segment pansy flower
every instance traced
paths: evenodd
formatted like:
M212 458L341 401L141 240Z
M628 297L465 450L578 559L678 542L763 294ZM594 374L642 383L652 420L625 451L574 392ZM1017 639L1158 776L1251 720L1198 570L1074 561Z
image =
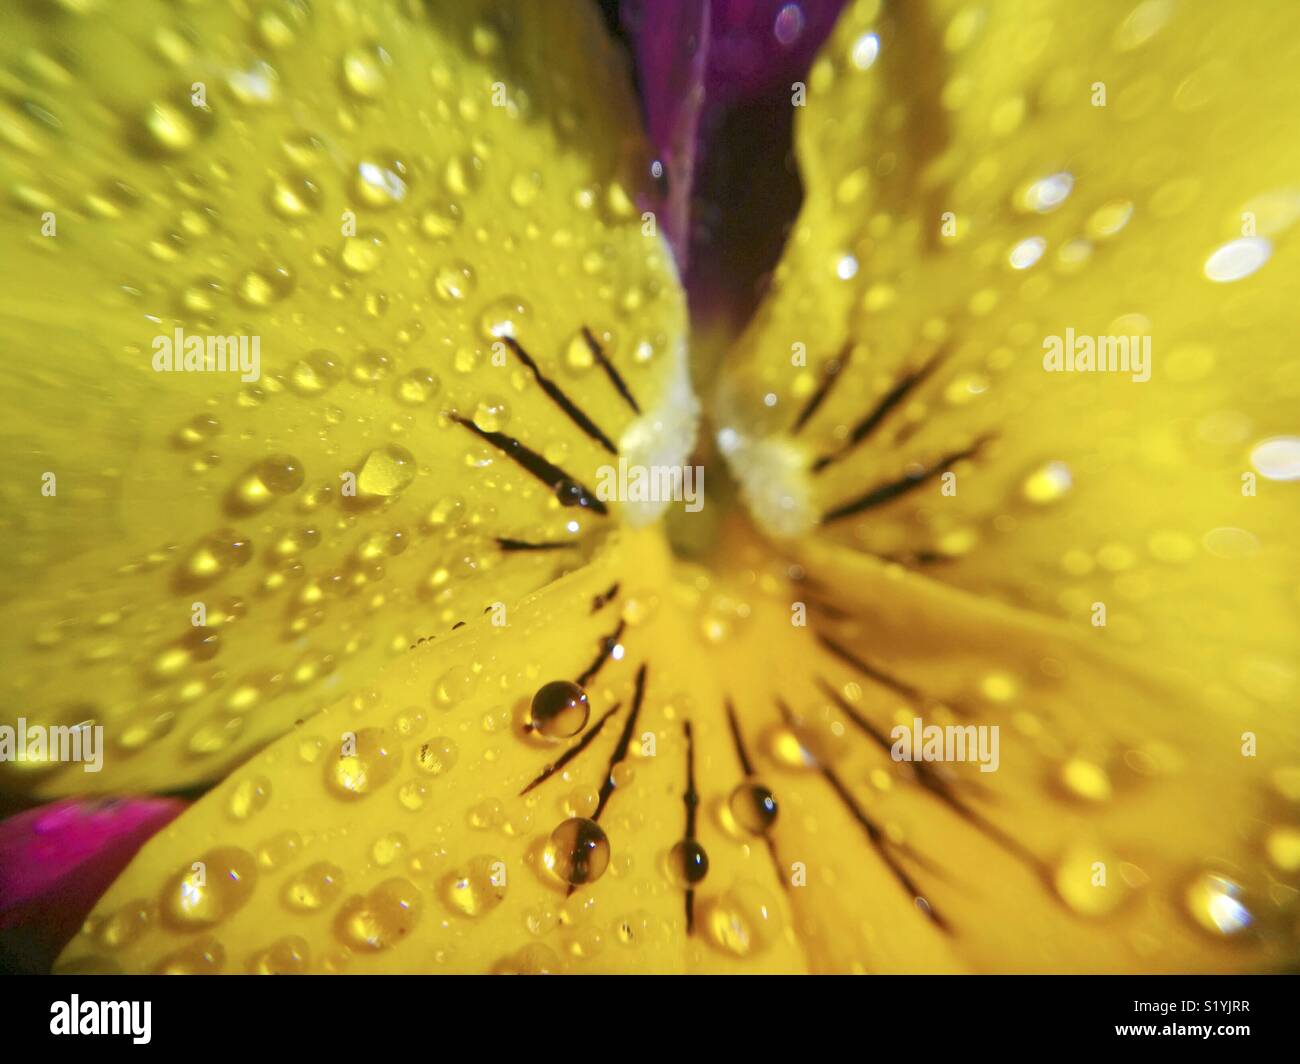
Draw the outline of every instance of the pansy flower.
M4 724L51 739L0 765L14 800L184 792L197 800L154 834L95 904L54 970L152 972L865 972L1270 970L1295 962L1300 864L1296 537L1300 386L1291 295L1300 276L1300 160L1294 140L1300 17L1293 4L893 2L771 5L756 52L708 53L749 5L645 4L627 20L631 53L589 2L180 2L12 4L0 17L4 430ZM690 181L708 152L709 76L815 44L775 85L791 115L802 200L771 272L744 327L693 329L684 288L728 242L725 225L697 241L692 219L727 189ZM726 172L740 197L786 164L731 140ZM100 738L101 764L64 756Z

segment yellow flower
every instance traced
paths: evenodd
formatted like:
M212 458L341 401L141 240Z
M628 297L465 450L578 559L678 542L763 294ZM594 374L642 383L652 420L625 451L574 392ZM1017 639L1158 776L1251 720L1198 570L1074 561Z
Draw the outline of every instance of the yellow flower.
M52 760L5 764L4 787L32 796L212 787L140 851L63 954L61 971L1154 971L1264 969L1285 964L1297 941L1296 499L1298 374L1284 301L1299 276L1300 158L1290 136L1300 15L1281 1L1225 13L1209 5L851 3L793 99L804 204L760 310L723 357L688 356L685 302L653 214L642 213L649 163L624 62L587 4L102 4L66 2L5 12L1 168L7 236L0 336L7 353L5 705L34 725L103 727L103 772ZM637 474L696 466L709 477L704 510L636 496Z

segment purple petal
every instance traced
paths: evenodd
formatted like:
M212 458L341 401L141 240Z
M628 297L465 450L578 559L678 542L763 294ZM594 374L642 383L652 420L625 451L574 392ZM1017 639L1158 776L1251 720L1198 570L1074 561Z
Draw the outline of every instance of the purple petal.
M789 95L791 82L802 78L818 49L833 27L846 0L712 0L706 87L709 108L751 101L774 91Z
M32 809L0 821L0 931L5 939L4 962L9 966L45 971L61 947L73 936L93 906L146 840L182 811L187 804L174 798L111 800L65 800Z
M742 321L752 310L763 277L779 256L787 226L798 208L802 191L788 160L791 136L791 84L804 78L818 49L833 28L846 0L623 0L622 21L633 42L647 126L668 183L662 199L655 206L687 284L695 319Z
M655 208L683 275L687 266L689 210L700 114L705 98L705 63L708 52L709 0L630 0L623 5L622 18L635 43L635 55L642 88L642 98L648 132L656 151L663 194Z

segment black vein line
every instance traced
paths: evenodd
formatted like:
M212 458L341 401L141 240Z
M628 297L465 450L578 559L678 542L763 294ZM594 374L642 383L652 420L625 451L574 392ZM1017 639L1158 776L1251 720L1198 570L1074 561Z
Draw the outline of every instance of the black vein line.
M535 361L517 340L510 336L502 336L503 340L519 359L531 372L536 382L546 394L581 431L612 455L618 455L617 448L587 414L573 402L557 384L543 374Z
M621 619L614 631L600 640L600 650L592 663L575 681L579 686L585 688L609 659L625 628L626 622Z
M730 730L738 760L746 779L752 779L755 774L731 699L727 699L725 704ZM771 859L776 878L782 889L787 891L791 889L775 840L770 831L762 836Z
M827 512L821 517L821 524L825 525L889 503L926 483L955 463L974 456L990 438L983 437L966 449L946 455L933 464L871 489L862 495Z
M918 689L885 673L877 667L868 663L850 650L823 633L817 632L815 636L819 643L835 657L855 671L876 683L915 701L921 701L925 698Z
M725 705L730 730L737 755L745 777L748 778L754 775L753 763L749 758L732 702L728 698Z
M527 472L550 487L564 506L579 506L603 515L607 513L607 507L590 490L515 438L502 433L482 429L471 420L453 412L448 414L450 418L502 452Z
M598 821L615 789L613 778L614 768L626 757L631 738L642 706L645 688L646 666L643 662L638 671L632 708L616 747L609 761L605 777L600 789L597 807L590 819Z
M898 679L866 661L858 655L822 632L816 632L815 637L822 647L841 662L868 679L918 704L942 704L963 718L973 716L971 710L959 703L928 695L916 687Z
M863 829L874 850L900 885L908 892L914 903L919 898L924 898L924 893L890 851L891 842L881 828L866 814L845 784L830 766L816 762L815 767L859 826ZM923 914L945 932L951 932L950 928L927 898L925 907L920 907ZM795 727L795 718L788 706L778 698L777 704L783 719L788 726Z
M832 387L848 364L852 349L852 342L846 344L841 354L827 362L823 367L822 378L817 388L797 417L791 430L791 435L797 435L825 401Z
M615 582L604 592L595 596L592 602L591 612L596 613L616 597L620 589L620 582Z
M582 330L585 340L595 359L600 365L608 378L620 395L638 416L641 412L640 407L622 377L607 356L599 343L588 327L584 325Z
M526 794L561 770L584 750L600 733L605 724L621 707L621 702L616 704L592 725L574 746L564 752L554 763L547 765L543 772L519 792L520 796Z
M533 542L505 537L495 537L495 541L503 551L511 552L548 551L579 547L578 541L542 542Z
M691 722L686 719L684 726L686 741L687 787L683 793L686 815L684 839L688 842L696 841L696 824L699 801L699 796L696 786L694 764L694 743ZM685 906L686 928L688 936L693 933L694 919L694 889L688 886L685 890Z
M1031 851L1013 837L966 804L954 791L950 782L937 774L932 765L923 761L912 761L910 765L920 786L946 805L957 815L1015 858L1026 864L1035 872L1041 875L1046 874L1046 865ZM893 743L844 698L828 681L818 675L814 680L860 730L892 757Z
M817 459L811 467L814 474L819 473L833 463L844 457L866 439L913 390L928 377L947 351L942 349L919 368L905 375L886 392L871 411L854 426L847 441L836 450Z

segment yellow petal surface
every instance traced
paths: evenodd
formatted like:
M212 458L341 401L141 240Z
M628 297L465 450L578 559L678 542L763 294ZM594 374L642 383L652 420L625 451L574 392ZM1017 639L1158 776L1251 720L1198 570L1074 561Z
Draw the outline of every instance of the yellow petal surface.
M190 971L802 971L806 963L792 916L790 874L761 836L745 834L728 811L731 790L745 781L722 706L725 694L703 655L725 618L689 571L674 574L659 531L623 534L587 566L512 608L498 625L486 617L393 663L369 691L325 710L240 769L143 848L63 955L67 970ZM528 729L535 693L550 681L582 679L590 702L586 730L561 739ZM690 837L707 855L706 875L690 881L678 845ZM598 842L580 863L565 828L577 818Z
M810 625L857 661L825 676L842 699L866 698L879 731L912 722L999 727L1001 766L954 789L979 824L944 800L896 808L900 830L947 873L924 894L953 928L956 954L974 966L1024 970L1229 968L1282 965L1295 950L1297 881L1281 850L1294 822L1300 629L1296 544L1299 375L1287 308L1300 271L1295 228L1300 155L1282 127L1300 99L1300 79L1256 61L1260 47L1294 53L1300 25L1291 4L1256 4L1239 17L1198 4L851 4L810 72L795 130L807 197L765 304L737 343L714 396L717 437L756 519L807 571ZM1107 369L1047 365L1045 354L1080 337L1091 338ZM828 714L843 727L844 707L828 695Z
M5 713L37 725L102 725L105 759L97 775L36 759L5 765L4 788L39 795L177 788L216 778L263 744L357 686L395 655L579 565L618 516L595 499L598 471L613 455L690 448L694 407L684 388L683 304L666 250L635 204L647 166L626 67L588 4L22 4L0 13L4 105L0 105L0 215L6 249L0 269L0 378L7 398L0 637ZM503 549L500 538L561 547L540 552Z

